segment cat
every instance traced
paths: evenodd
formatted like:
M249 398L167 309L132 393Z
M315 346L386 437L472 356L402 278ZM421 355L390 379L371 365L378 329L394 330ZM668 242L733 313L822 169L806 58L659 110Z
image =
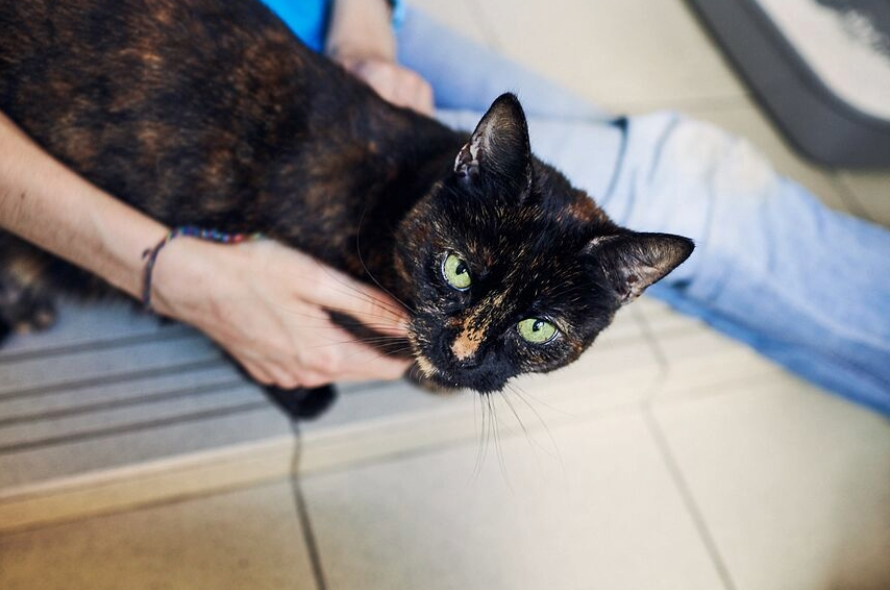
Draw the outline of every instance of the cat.
M337 65L307 48L258 0L19 0L0 4L0 109L56 158L104 190L171 227L191 225L231 232L257 232L300 250L363 281L381 286L410 309L410 354L415 363L409 375L432 388L474 390L483 394L499 391L516 374L557 370L576 359L612 320L616 311L687 259L694 247L692 240L676 235L635 232L614 224L586 193L573 187L561 173L532 155L525 115L517 97L507 93L495 100L472 134L454 131L423 115L391 105ZM101 280L0 231L0 332L23 326L44 327L52 322L54 294L105 295L113 290ZM331 401L334 390L284 392L270 387L270 396L292 415L318 415Z

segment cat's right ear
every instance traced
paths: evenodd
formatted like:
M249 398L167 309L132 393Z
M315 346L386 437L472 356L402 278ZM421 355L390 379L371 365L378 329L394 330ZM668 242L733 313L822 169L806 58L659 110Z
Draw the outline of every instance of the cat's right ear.
M469 182L488 175L512 191L518 192L527 190L532 183L532 159L526 118L523 110L516 96L510 93L506 93L497 98L478 124L468 143L463 146L455 159L454 170L455 174Z

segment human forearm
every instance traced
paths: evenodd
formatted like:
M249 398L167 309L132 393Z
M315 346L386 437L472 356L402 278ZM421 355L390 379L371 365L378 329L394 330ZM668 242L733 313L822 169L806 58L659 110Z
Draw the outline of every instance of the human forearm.
M343 379L396 378L405 370L407 362L380 357L374 350L353 342L353 338L329 322L326 309L333 308L372 325L381 332L404 336L404 316L392 300L305 255L270 241L233 247L183 237L166 247L153 273L151 306L157 313L190 323L218 342L258 380L286 387L321 384ZM136 298L142 297L144 265L143 252L163 239L169 229L104 192L51 157L18 129L10 119L0 113L0 227L101 277ZM346 297L337 297L346 285Z
M98 275L113 285L138 298L142 287L142 252L163 238L167 230L164 226L114 198L74 173L49 155L29 138L7 117L0 112L0 227L50 252Z

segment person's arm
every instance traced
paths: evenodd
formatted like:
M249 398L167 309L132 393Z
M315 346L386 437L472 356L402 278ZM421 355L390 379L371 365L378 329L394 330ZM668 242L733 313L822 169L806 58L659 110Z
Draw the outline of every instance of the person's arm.
M432 87L415 72L396 64L396 40L392 25L391 7L388 0L335 0L327 37L326 54L368 84L383 98L399 106L411 108L421 113L431 115L434 109Z
M214 338L260 382L287 387L319 385L333 381L399 377L408 365L405 361L384 358L330 323L323 309L335 307L386 333L404 335L404 317L395 302L378 291L365 286L303 254L270 241L228 246L183 237L170 243L159 256L152 283L152 306L158 313L192 324ZM169 229L97 188L50 156L22 132L7 116L0 115L0 227L102 278L137 299L141 296L144 269L143 252L163 239Z
M4 114L0 113L0 196L0 226L34 244L102 277L114 286L135 297L139 297L141 288L142 251L164 238L167 228L134 210L87 182L46 153L29 138Z

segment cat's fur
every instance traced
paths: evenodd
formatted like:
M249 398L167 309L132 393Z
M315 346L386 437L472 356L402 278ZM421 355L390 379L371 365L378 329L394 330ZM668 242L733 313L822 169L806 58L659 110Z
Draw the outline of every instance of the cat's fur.
M617 309L690 256L693 243L677 236L635 233L615 226L584 192L574 189L560 173L531 156L524 113L513 95L499 97L470 138L411 111L391 106L335 64L305 48L260 2L249 0L19 0L0 3L0 108L50 153L100 187L169 226L193 225L233 232L262 232L367 282L377 282L412 309L411 344L420 374L439 385L494 392L516 373L550 371L576 359L612 319ZM110 290L102 281L17 239L0 232L0 329L49 322L53 292L102 293ZM518 336L517 322L528 317L545 318L559 328L558 336L545 344L531 345ZM469 291L457 291L442 278L442 261L452 251L465 260L474 281Z

